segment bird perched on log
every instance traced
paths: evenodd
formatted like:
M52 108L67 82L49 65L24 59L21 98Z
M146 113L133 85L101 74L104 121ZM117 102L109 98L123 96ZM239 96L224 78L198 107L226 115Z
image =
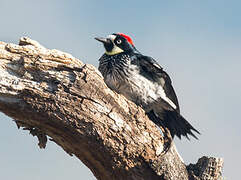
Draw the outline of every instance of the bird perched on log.
M99 60L99 70L102 74L105 82L107 86L118 93L122 94L127 98L143 108L150 119L158 126L162 129L164 135L168 132L172 139L175 135L181 139L181 136L185 136L189 139L188 135L190 135L197 139L196 135L193 132L199 133L180 113L178 100L172 85L172 82L169 76L157 62L151 57L143 55L136 49L132 40L130 37L122 33L115 33L103 38L99 37L94 38L104 44L105 52Z

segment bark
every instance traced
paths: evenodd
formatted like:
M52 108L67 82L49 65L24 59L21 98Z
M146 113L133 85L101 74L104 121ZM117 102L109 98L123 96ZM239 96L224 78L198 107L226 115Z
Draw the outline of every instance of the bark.
M8 116L14 119L18 127L29 130L31 134L38 137L39 141L39 148L45 148L48 139L60 146L70 155L74 155L84 163L93 173L98 180L119 180L123 179L127 180L184 179L216 179L221 178L221 172L223 160L219 158L210 158L206 157L200 158L197 164L191 164L187 166L183 163L178 154L173 144L167 153L163 153L164 139L158 129L147 117L142 109L122 96L110 90L105 84L101 75L95 67L84 63L69 54L56 50L51 50L47 49L35 41L28 38L21 38L18 45L0 42L0 110Z

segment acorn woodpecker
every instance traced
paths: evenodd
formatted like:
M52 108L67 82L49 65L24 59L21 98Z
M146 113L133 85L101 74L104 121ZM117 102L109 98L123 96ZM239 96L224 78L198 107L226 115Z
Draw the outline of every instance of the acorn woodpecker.
M172 139L175 135L178 137L184 136L189 139L188 135L190 135L197 139L193 131L200 134L180 113L179 105L177 97L172 86L172 82L169 76L157 62L151 57L143 55L136 49L132 40L130 37L122 33L114 33L105 38L97 37L96 40L102 42L106 51L103 56L99 60L99 70L102 74L105 82L107 86L118 93L122 94L127 98L143 108L150 119L159 127L160 127L164 135L167 131Z

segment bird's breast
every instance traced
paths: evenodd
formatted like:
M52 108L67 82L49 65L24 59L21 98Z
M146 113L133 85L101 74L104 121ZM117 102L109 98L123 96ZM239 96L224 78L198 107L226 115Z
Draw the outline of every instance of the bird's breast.
M164 91L162 87L160 87L160 84L154 82L149 80L142 75L141 75L137 66L135 65L129 65L127 70L125 71L127 72L125 78L121 79L122 78L117 78L112 74L107 74L105 78L105 81L108 86L112 89L118 93L122 94L128 99L132 101L138 105L141 105L145 110L149 109L151 104L157 100L163 95Z
M138 70L135 70L130 73L130 74L124 87L123 86L122 94L130 100L141 106L145 109L146 108L155 101L161 96L160 93L160 89L157 87L159 86L158 84L151 81L146 78L139 73Z
M131 56L124 54L120 55L110 56L104 55L100 60L99 70L100 70L108 87L120 94L122 94L128 99L132 101L138 105L142 106L145 111L148 111L153 108L153 106L157 107L161 107L161 103L164 101L171 105L175 110L176 106L168 97L164 90L163 86L165 82L147 79L144 75L140 73L140 68L137 64L131 63ZM111 62L111 67L110 65Z

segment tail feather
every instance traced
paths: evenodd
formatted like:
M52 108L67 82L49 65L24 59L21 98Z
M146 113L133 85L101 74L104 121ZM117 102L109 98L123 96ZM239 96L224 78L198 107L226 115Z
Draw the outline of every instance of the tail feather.
M188 121L177 112L173 111L169 111L165 114L166 116L163 121L164 126L168 128L170 131L173 138L175 134L180 140L181 138L181 136L185 136L188 140L190 140L188 136L189 135L193 136L196 139L198 139L196 135L191 131L193 131L199 134L201 133L193 127Z
M166 111L163 115L163 113L157 116L153 111L151 111L147 113L148 117L156 124L163 127L168 128L171 134L172 138L176 135L180 140L181 138L181 136L185 136L188 140L190 140L188 135L190 135L194 137L196 139L198 139L196 135L193 132L193 131L199 134L201 133L193 127L185 118L180 115L180 113L173 111Z

